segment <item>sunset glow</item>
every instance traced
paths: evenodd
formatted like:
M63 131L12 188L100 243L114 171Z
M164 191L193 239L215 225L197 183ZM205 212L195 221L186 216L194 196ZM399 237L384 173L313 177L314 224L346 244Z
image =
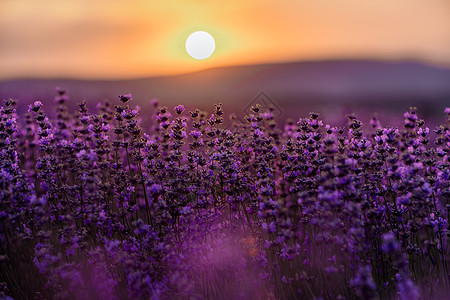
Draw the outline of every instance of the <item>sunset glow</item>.
M352 58L398 59L416 59L437 63L450 64L450 3L446 0L400 0L396 1L384 0L376 1L342 0L298 1L250 0L245 2L229 1L153 1L135 0L131 1L73 0L62 1L2 0L0 6L0 78L35 76L53 77L57 76L95 78L120 78L163 75L184 73L212 67L247 64L306 60ZM214 59L205 60L200 64L186 53L185 46L186 37L191 33L200 30L208 31L214 37L216 44Z

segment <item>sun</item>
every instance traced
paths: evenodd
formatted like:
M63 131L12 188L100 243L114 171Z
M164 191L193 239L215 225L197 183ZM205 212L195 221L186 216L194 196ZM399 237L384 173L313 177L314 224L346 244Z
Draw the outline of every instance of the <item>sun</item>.
M210 57L214 53L215 47L215 41L213 37L208 33L204 31L197 31L190 34L186 41L186 50L189 55L195 59L202 60Z

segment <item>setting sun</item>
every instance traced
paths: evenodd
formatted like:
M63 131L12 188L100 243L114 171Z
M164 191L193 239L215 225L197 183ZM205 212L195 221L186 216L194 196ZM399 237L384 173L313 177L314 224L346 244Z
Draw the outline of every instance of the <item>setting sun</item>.
M210 57L213 53L215 49L215 41L213 37L208 33L204 31L197 31L191 34L190 34L186 41L186 50L190 56L198 60L202 60Z

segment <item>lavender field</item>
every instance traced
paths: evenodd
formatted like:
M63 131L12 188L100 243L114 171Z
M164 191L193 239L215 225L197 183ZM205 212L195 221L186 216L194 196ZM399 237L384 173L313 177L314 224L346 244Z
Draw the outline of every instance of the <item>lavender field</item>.
M450 299L448 227L450 204L450 107L441 112L440 126L429 128L414 107L404 114L401 128L375 120L363 123L354 115L347 115L345 125L325 124L318 113L301 116L293 122L276 120L273 109L255 105L243 121L225 118L226 105L217 104L208 112L186 109L182 104L166 108L154 100L150 113L135 106L131 94L120 95L114 103L99 102L95 108L83 101L75 111L67 109L68 96L64 90L57 89L54 105L43 105L41 101L32 101L27 113L20 113L14 100L5 100L1 106L0 141L0 299L408 299Z

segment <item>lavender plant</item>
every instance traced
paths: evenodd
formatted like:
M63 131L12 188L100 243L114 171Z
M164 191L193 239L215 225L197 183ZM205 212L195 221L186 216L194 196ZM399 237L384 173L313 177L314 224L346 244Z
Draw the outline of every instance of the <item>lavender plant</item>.
M448 222L450 206L449 156L450 138L450 108L445 109L446 121L439 127L431 131L412 108L404 114L403 128L383 127L375 117L367 127L353 115L348 115L346 124L340 127L324 124L317 113L279 126L273 115L274 110L255 105L243 123L235 122L228 130L224 125L223 104L216 104L212 114L196 109L188 112L182 104L170 109L153 101L153 124L146 129L139 116L141 109L133 104L132 94L119 95L118 104L99 103L94 113L84 100L73 113L68 111L66 91L58 88L53 116L39 100L31 104L27 113L20 116L15 112L15 100L6 100L1 108L0 131L0 297L18 299L447 299L449 294L448 262L450 258L448 243Z

